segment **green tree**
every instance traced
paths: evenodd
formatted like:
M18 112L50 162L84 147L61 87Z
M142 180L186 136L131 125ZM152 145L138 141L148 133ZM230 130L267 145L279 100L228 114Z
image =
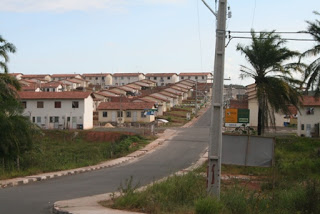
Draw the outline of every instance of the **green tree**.
M19 157L26 151L31 148L32 144L33 136L37 130L34 125L30 122L29 118L22 116L23 108L20 101L18 97L17 91L20 90L20 85L18 81L13 77L8 74L8 69L7 64L9 60L8 52L14 53L16 49L14 45L7 42L0 36L0 105L0 157L2 160L2 167L5 168L5 163L16 161L17 166L19 169Z
M320 51L320 21L318 20L313 21L315 22L307 21L308 25L307 31L306 32L310 34L316 42L314 46L312 48L301 54L301 58L310 57L315 57L315 59L307 66L305 70L305 74L306 90L315 90L315 96L319 96L320 94L320 55L319 57ZM320 13L316 12L313 12L317 15L320 15Z
M238 43L237 50L243 54L251 66L251 68L241 65L241 78L250 77L255 80L258 104L258 135L264 134L264 130L270 123L274 128L275 124L275 118L274 116L275 112L282 112L286 114L289 113L288 104L291 104L298 108L300 101L300 93L296 90L295 86L301 82L294 79L291 74L292 74L293 70L298 69L298 63L282 64L286 61L300 54L297 52L291 51L284 46L285 42L281 37L273 32L263 32L257 35L253 30L251 33L252 40L250 45L244 46Z

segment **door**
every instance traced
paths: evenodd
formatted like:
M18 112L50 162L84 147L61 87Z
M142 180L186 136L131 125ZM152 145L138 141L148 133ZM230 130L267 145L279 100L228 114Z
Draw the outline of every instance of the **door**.
M133 122L137 122L137 111L133 111L132 114L133 112L132 116L132 120Z
M112 122L116 122L116 119L117 113L118 112L114 111L112 113Z

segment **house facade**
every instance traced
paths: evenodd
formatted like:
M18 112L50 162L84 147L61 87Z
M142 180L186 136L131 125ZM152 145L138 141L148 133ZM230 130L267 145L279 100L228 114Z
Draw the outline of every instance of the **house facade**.
M183 80L192 80L196 82L205 83L212 83L213 81L213 74L210 72L201 72L197 73L180 73L179 76L180 81Z
M297 135L300 136L304 136L309 137L313 136L318 137L319 135L320 112L320 99L316 99L312 96L304 96L302 101L303 105L300 109L300 112L298 112L298 116Z
M108 86L112 85L112 75L109 73L87 73L82 75L85 80L88 81L89 84L95 86L101 86L101 88L104 88Z
M107 123L149 123L155 121L154 109L155 111L154 103L148 102L129 102L131 103L125 102L102 102L98 107L98 118L100 124Z
M47 129L89 129L93 128L93 97L90 92L62 92L58 93L54 92L18 92L24 109L23 115L29 117L32 122L35 123L41 127Z
M157 86L166 86L168 84L173 84L177 82L178 82L179 79L178 74L174 73L148 73L145 75L147 80L151 80L155 82L156 82Z
M144 79L145 79L145 75L142 73L116 73L112 75L112 85L117 86L121 86L134 82Z
M82 76L79 74L55 74L51 75L53 81L58 81L67 79L71 79L75 78L82 79Z

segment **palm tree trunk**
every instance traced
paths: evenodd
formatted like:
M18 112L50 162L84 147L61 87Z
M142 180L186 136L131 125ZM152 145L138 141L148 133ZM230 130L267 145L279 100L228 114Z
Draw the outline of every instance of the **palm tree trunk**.
M257 132L258 130L258 135L261 135L262 133L262 115L263 113L261 108L259 106L258 113L258 125L257 130L258 128Z

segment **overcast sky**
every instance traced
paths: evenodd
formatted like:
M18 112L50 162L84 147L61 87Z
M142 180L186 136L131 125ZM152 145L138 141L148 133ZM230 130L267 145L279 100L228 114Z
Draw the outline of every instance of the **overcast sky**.
M213 63L215 39L215 18L203 4L200 0L36 0L0 0L0 34L7 40L15 44L18 52L12 56L9 65L10 72L27 74L84 73L92 73L141 72L145 73L162 72L207 72L213 70ZM227 30L236 31L248 31L252 28L257 31L266 30L289 31L298 31L305 30L307 26L306 20L320 19L311 12L315 10L320 11L320 5L319 0L247 0L243 1L235 0L228 0L232 13L232 18L227 21ZM252 79L239 79L240 64L246 65L244 57L235 50L238 43L247 44L248 40L233 39L226 49L225 77L232 78L226 84L232 83L245 85L252 83ZM288 42L288 47L294 50L303 51L311 47L312 42ZM287 38L309 38L300 34L298 35L282 35ZM215 9L215 0L206 0L211 5Z

